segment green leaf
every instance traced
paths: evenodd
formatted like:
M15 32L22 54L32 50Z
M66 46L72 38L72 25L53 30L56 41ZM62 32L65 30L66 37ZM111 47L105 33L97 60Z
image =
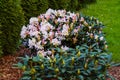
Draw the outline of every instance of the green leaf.
M64 69L63 69L61 70L63 74L66 70Z
M63 80L63 78L62 77L58 77L58 80Z
M30 71L25 71L24 70L23 75L30 75Z
M79 80L84 80L84 77L81 75L79 75Z
M24 76L19 80L31 80L31 77L29 76Z
M23 66L23 64L19 62L16 64L18 68L22 68Z
M101 74L97 76L99 77L98 78L100 79L105 76L102 74Z
M37 78L37 80L43 80L41 78Z
M66 71L71 74L72 73L74 72L72 71Z
M48 78L51 78L55 76L51 74L49 74L45 76Z
M38 57L33 57L33 59L31 59L35 62L38 62L39 61Z

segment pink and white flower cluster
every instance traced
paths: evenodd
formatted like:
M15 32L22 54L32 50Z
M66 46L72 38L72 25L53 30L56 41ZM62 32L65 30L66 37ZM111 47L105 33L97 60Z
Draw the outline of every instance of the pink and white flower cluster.
M21 31L21 35L20 33L22 39L28 39L28 46L29 48L33 48L33 47L38 51L36 52L43 54L44 56L47 52L51 53L51 51L50 50L45 48L47 46L45 45L50 46L51 46L51 45L56 47L57 46L61 47L62 51L70 49L69 48L69 46L63 45L62 46L62 41L68 38L68 36L69 38L71 38L72 42L75 43L79 40L77 40L78 34L78 33L83 25L87 26L88 24L84 19L82 16L81 18L79 14L71 13L72 12L67 12L64 10L56 10L48 9L48 11L44 14L39 15L41 16L36 17L32 17L30 20L28 25L27 26L23 26ZM92 35L90 35L90 32L85 33L89 36L94 36ZM98 37L98 35L94 35L95 38L96 40ZM88 26L89 29L91 29L91 26ZM103 40L103 37L101 37L100 40ZM75 27L76 22L78 22L78 23ZM72 36L74 37L70 37L69 36L73 35Z

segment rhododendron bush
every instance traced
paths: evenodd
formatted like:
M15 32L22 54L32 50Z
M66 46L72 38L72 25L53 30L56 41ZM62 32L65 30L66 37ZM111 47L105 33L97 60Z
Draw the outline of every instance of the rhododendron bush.
M107 43L105 39L104 34L102 30L104 26L99 20L93 17L86 16L80 15L82 14L72 12L68 12L64 10L56 10L48 9L46 13L45 14L41 14L37 17L34 17L30 18L29 23L27 26L23 26L21 32L21 36L23 45L31 51L24 56L26 57L21 57L19 58L23 60L16 65L20 68L23 69L24 73L21 79L36 80L44 80L48 79L63 80L105 80L109 77L108 69L111 65L111 56L108 52L107 47Z

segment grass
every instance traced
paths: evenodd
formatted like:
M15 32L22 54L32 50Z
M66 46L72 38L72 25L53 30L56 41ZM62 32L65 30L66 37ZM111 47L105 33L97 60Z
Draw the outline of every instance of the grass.
M104 30L104 31L106 34L106 38L108 43L109 49L109 51L113 53L113 61L118 62L120 62L120 57L119 59L120 55L120 0L97 0L97 2L93 4L88 5L87 8L82 9L80 12L84 14L89 16L93 16L97 18L101 21L102 21L105 26L106 26Z

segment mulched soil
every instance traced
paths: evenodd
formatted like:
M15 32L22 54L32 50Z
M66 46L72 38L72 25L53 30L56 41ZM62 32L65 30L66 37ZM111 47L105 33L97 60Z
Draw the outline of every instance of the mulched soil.
M22 71L16 68L13 68L13 64L17 63L17 58L18 54L14 55L9 55L5 56L0 59L0 80L19 80L20 76L21 78Z
M18 61L17 57L22 55L22 54L24 50L25 49L20 49L22 50L18 51L18 53L14 55L9 55L5 56L0 59L0 80L19 80L22 75L22 71L18 69L13 67L13 64L17 63ZM120 80L120 66L118 67L113 67L109 69L110 74L115 77L116 80ZM108 80L110 80L109 78Z

